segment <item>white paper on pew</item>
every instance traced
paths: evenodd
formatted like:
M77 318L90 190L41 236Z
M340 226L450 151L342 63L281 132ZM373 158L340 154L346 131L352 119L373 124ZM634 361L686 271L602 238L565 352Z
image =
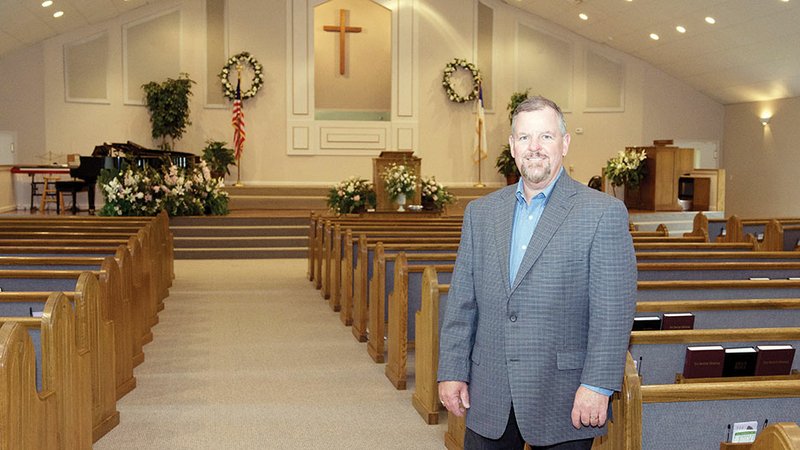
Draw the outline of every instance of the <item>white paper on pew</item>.
M754 281L767 281L771 279L768 277L750 277L749 280Z
M757 421L751 421L745 422L734 423L731 442L734 443L751 443L755 441L757 431L758 423Z

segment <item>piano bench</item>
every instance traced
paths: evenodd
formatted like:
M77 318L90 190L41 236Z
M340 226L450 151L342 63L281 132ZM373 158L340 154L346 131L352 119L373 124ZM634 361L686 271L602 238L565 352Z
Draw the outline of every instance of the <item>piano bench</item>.
M65 193L71 193L72 197L72 206L70 209L74 216L79 210L77 206L77 193L83 191L88 191L89 186L83 181L59 181L55 182L57 194L60 198ZM61 201L57 205L57 214L60 214L60 209ZM89 210L91 214L93 211Z

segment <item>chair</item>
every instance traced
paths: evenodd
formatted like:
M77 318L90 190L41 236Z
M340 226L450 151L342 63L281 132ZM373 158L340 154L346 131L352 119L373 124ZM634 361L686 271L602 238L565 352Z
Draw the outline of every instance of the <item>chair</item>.
M41 200L39 210L40 214L44 214L47 203L55 203L56 205L57 212L60 212L60 209L63 209L63 200L57 191L55 183L61 179L58 177L52 177L45 176L44 178L41 195Z

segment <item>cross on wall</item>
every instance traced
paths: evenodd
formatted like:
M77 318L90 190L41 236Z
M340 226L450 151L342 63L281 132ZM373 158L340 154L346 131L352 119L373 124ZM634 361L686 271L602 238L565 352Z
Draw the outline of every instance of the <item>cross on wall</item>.
M339 35L339 73L344 76L345 70L345 41L346 33L360 33L363 29L360 27L352 27L346 26L346 9L339 9L339 25L326 25L322 27L324 31L341 33Z

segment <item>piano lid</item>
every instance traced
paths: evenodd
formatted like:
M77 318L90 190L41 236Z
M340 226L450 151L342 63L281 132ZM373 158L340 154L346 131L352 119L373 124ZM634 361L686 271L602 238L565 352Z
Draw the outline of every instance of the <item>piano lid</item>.
M92 152L92 156L101 156L105 157L112 156L125 156L137 158L146 158L150 157L154 158L169 157L183 157L192 158L197 155L189 152L184 152L155 149L150 149L128 140L126 143L106 143L96 146Z

